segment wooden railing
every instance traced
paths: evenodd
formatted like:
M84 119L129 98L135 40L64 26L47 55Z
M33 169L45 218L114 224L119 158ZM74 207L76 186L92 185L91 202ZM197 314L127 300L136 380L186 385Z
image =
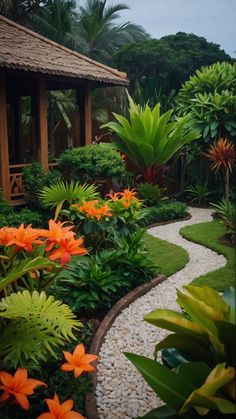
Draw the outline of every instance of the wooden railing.
M27 194L26 196L24 189L23 170L25 167L29 167L32 165L30 164L14 164L16 165L11 165L9 166L10 186L10 195L11 199L10 201L11 205L21 205L26 203L27 201ZM58 167L58 163L50 163L49 166L49 170L52 170Z

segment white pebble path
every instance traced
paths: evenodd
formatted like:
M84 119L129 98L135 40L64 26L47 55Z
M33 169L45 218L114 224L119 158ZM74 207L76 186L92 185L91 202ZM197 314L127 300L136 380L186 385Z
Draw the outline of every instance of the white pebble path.
M176 303L176 288L180 288L197 277L224 266L226 262L225 257L209 249L186 240L178 233L182 227L212 220L210 209L189 208L192 218L188 220L150 228L147 233L178 245L186 249L189 255L189 261L184 269L173 275L131 304L118 316L109 330L100 351L100 359L97 370L98 380L96 391L96 397L99 419L128 419L143 415L149 411L161 405L162 401L158 398L136 370L123 354L124 351L140 354L152 358L155 344L166 336L168 332L157 328L143 321L144 315L157 308L179 309Z

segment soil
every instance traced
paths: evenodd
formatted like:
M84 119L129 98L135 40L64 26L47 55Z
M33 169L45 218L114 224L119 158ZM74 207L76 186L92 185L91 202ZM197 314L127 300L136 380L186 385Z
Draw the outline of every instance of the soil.
M233 248L236 248L236 239L235 235L228 233L230 234L227 234L223 236L219 239L219 242L224 245L229 246Z

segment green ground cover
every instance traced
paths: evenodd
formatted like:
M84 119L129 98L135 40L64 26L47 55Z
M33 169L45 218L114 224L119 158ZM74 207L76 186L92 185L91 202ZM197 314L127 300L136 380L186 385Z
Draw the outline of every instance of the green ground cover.
M207 222L199 224L183 227L180 232L184 238L194 242L205 246L225 256L227 260L225 267L213 271L194 279L193 284L201 286L206 285L211 287L219 291L223 291L229 287L235 285L235 249L225 245L219 243L219 239L228 232L223 224L215 222Z
M158 272L167 276L169 276L175 273L184 268L188 261L189 261L189 257L187 251L181 247L164 240L159 239L152 236L146 233L144 237L146 247L153 261L158 267Z

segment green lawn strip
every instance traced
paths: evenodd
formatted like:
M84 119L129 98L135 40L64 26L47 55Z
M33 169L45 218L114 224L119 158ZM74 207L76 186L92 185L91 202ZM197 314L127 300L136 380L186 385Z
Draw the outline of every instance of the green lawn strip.
M145 243L148 251L153 261L158 267L158 273L163 274L169 276L175 273L184 268L188 261L189 261L189 257L187 251L181 247L164 240L159 239L152 236L146 233L144 237Z
M180 231L183 237L191 241L205 246L223 255L227 258L227 262L225 267L215 270L204 275L200 276L193 280L192 284L200 286L206 285L211 287L219 291L223 291L229 287L235 285L235 249L232 248L219 243L219 239L228 232L223 224L215 222L204 222L206 223L197 224L189 226L183 227Z

